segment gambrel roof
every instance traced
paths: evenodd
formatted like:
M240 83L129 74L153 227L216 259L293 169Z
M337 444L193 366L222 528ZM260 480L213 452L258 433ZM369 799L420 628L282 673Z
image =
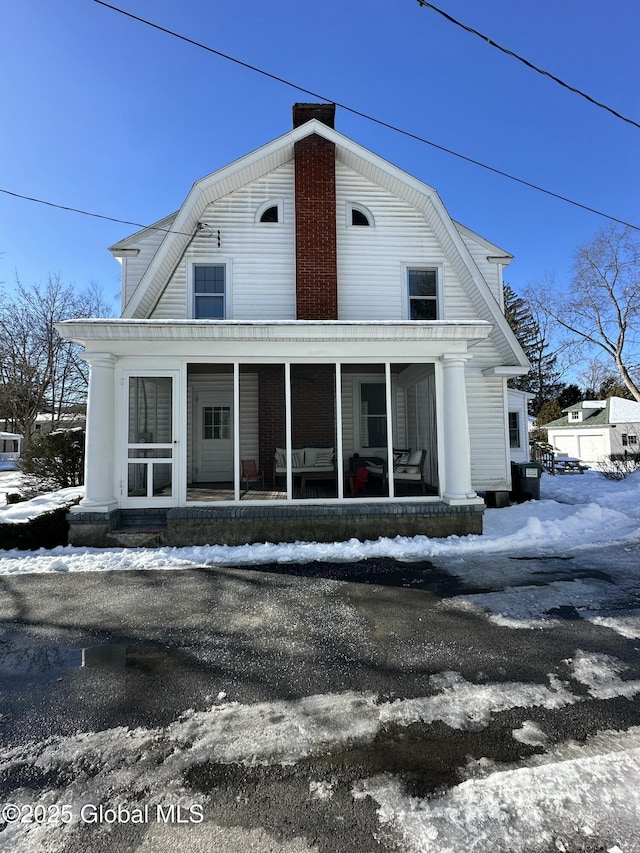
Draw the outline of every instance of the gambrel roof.
M312 119L262 147L194 183L180 210L155 225L170 229L123 310L122 319L143 319L149 317L189 244L208 205L292 160L296 142L314 133L334 143L336 148L336 159L413 206L421 212L432 229L480 319L487 321L493 326L491 336L500 354L502 366L491 370L507 375L527 373L530 365L504 316L501 306L493 294L465 244L464 235L472 237L485 245L493 260L508 263L512 255L453 222L435 189L425 184L316 119ZM132 247L146 229L110 248L114 254Z

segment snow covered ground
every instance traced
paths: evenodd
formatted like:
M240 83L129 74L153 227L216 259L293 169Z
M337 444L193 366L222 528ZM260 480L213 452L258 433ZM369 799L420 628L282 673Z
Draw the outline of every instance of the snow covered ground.
M380 539L374 542L263 544L250 546L104 550L61 548L46 552L0 552L0 574L184 569L199 566L258 566L265 563L345 562L345 580L350 562L389 556L401 561L432 560L465 580L495 587L493 592L456 596L447 605L480 614L504 629L530 631L532 644L539 630L553 630L553 610L572 606L580 617L614 630L631 644L640 638L640 471L622 482L610 482L594 471L583 475L543 476L541 501L486 511L484 536ZM63 787L46 787L35 796L38 805L65 815L77 827L88 804L126 802L201 804L206 816L206 798L185 788L184 773L204 760L245 765L288 765L348 744L371 743L383 727L442 721L452 729L475 730L488 726L494 715L512 708L551 709L625 696L631 702L640 694L640 681L625 677L626 666L615 657L593 650L577 649L567 662L565 680L550 672L547 685L512 682L472 684L453 671L432 675L427 696L384 701L377 695L353 692L250 704L231 702L222 692L207 711L185 710L183 716L165 728L113 729L52 738L0 752L0 778L18 777L26 766L70 781ZM529 719L511 733L516 741L537 747L538 754L506 766L485 758L468 760L460 783L427 797L410 796L398 776L388 774L362 779L352 786L352 798L376 803L381 834L390 833L408 853L457 853L466 849L487 853L535 853L589 851L640 853L640 718L639 725L623 731L600 730L585 742L555 742L539 723ZM64 851L65 831L36 823L12 822L0 835L0 851ZM0 520L21 523L29 513L59 501L60 495L40 498L37 504L0 507ZM309 797L331 800L334 783L325 779L309 779ZM34 792L19 786L8 797L19 810L34 802ZM571 578L571 564L589 565L591 577ZM0 475L0 492L16 488L7 473ZM560 560L569 560L564 578L556 577ZM268 850L286 850L270 837ZM540 573L542 564L550 566L548 583Z
M540 500L486 511L484 534L440 539L396 537L364 542L356 540L334 543L269 543L241 546L205 546L138 550L61 548L34 554L19 552L0 552L0 573L57 571L96 571L130 569L177 569L203 565L250 566L276 562L304 563L317 560L348 563L374 557L386 557L406 561L421 560L436 557L468 557L512 552L550 555L580 548L592 550L613 543L634 545L640 542L640 471L621 482L607 480L599 473L590 471L582 475L575 474L552 477L543 473ZM20 523L36 513L55 508L78 496L80 490L72 489L38 497L32 501L6 506L2 505L5 493L20 486L17 472L2 472L0 476L0 523Z

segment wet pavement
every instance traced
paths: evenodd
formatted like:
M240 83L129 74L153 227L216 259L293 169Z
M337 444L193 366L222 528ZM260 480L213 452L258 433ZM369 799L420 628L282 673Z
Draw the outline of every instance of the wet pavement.
M431 676L454 671L471 683L515 682L548 685L550 672L566 677L568 660L578 649L611 655L628 666L625 678L640 678L639 642L584 620L575 608L560 609L546 630L509 629L492 623L481 613L458 607L459 597L509 587L521 581L516 558L486 558L487 572L475 561L467 583L459 561L399 563L384 558L355 564L268 565L260 568L11 576L0 576L0 734L4 750L54 736L111 729L168 726L188 709L204 710L220 699L247 704L350 691L374 692L382 702L432 694ZM514 740L511 733L526 720L538 721L555 741L582 739L603 728L625 729L640 723L639 702L617 696L605 702L587 696L578 704L551 710L527 707L494 714L488 726L465 732L440 723L385 726L370 743L330 750L286 767L204 762L190 769L183 783L208 799L206 824L196 828L111 826L108 835L96 828L68 837L64 851L170 850L178 844L185 850L353 853L398 849L397 840L382 831L371 800L355 801L351 791L356 780L382 773L400 774L411 794L421 797L456 782L469 756L510 763L533 753L535 748ZM613 577L587 558L555 558L528 565L529 580L544 585L560 580L590 579L607 585ZM66 781L27 765L17 774L0 776L0 791L5 799L22 787L36 792ZM330 799L309 796L310 781L331 791ZM492 583L478 583L485 574Z

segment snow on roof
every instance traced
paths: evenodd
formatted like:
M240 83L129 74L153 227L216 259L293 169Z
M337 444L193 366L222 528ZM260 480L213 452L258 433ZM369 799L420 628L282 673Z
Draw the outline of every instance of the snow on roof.
M640 402L617 397L610 397L609 402L610 406L609 411L611 423L627 422L631 423L640 422Z

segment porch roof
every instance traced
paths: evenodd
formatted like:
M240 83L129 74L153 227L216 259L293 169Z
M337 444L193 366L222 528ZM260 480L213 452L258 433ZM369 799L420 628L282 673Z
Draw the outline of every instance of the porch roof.
M172 340L191 341L213 340L248 341L258 340L311 342L316 341L464 341L470 346L488 337L493 326L485 321L405 321L401 320L373 321L307 320L240 321L230 320L168 320L84 318L57 323L56 327L63 338L82 344L92 341L168 341Z
M62 337L82 345L90 352L109 351L115 355L198 356L224 357L228 360L257 357L277 358L283 360L302 357L327 361L362 359L421 360L448 354L464 354L471 347L489 336L492 326L487 321L391 321L287 320L273 321L98 319L90 318L65 321L55 325Z

